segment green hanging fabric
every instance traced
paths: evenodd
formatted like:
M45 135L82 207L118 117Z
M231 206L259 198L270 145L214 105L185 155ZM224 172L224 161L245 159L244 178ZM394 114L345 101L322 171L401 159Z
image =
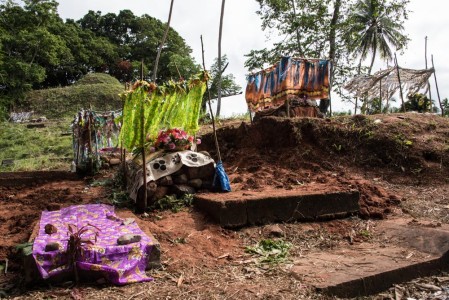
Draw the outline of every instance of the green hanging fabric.
M189 110L190 110L188 116L187 123L185 126L185 131L189 134L194 135L198 131L199 127L198 123L200 114L202 100L204 93L206 89L206 82L200 82L194 86L189 92L190 105Z
M121 143L128 151L132 151L136 147L142 147L142 140L146 140L147 135L153 139L157 137L159 129L180 128L184 130L189 134L194 135L198 129L198 123L202 98L206 88L206 74L202 73L189 82L187 89L184 83L176 83L171 81L162 86L157 87L153 84L140 81L136 83L133 91L127 92L122 95L124 102L123 117L122 126L119 138ZM143 137L142 135L142 118L144 123Z

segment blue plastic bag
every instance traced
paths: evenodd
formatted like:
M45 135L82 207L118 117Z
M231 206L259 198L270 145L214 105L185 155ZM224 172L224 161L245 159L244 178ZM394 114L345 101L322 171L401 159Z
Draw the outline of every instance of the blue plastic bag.
M231 190L229 179L224 169L223 165L221 161L220 161L216 164L216 168L213 183L213 187L220 191L225 192L230 192Z

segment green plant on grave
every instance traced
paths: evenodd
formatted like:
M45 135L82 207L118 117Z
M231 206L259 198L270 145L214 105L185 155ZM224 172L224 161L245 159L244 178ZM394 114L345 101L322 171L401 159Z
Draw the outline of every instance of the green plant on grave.
M259 257L259 263L277 264L285 261L289 255L289 251L292 245L289 243L282 240L277 240L265 239L260 241L257 245L253 246L248 246L245 248L245 252L255 255Z
M32 254L32 250L33 244L32 242L29 242L25 243L19 244L15 246L16 250L21 250L22 254L25 256L31 255Z
M176 213L183 209L183 208L192 206L193 200L193 195L191 194L186 194L180 198L176 197L176 195L167 195L160 199L155 202L152 206L153 209L166 210L170 210L175 213Z

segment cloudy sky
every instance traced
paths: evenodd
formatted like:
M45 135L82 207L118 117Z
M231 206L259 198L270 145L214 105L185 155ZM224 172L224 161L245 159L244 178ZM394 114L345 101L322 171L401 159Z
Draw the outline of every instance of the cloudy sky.
M410 0L409 9L412 11L406 24L405 28L411 40L408 47L404 54L398 57L399 65L404 67L417 69L424 68L424 38L428 35L428 53L434 55L434 59L441 98L449 97L449 58L446 54L449 48L449 20L446 9L449 5L447 0ZM227 55L229 59L229 65L226 71L234 74L239 85L244 89L246 84L245 77L246 71L243 66L245 59L244 55L253 49L268 47L272 44L261 30L260 26L261 22L255 12L259 8L256 0L226 0L222 46L222 53ZM193 55L199 64L201 60L201 50L200 35L203 35L205 47L206 65L210 65L214 58L218 56L218 35L221 0L175 0L174 5L171 26L182 36L193 50ZM147 14L167 22L170 0L131 0L127 1L111 0L82 1L76 0L59 0L59 13L62 18L79 19L90 10L117 13L121 10L126 9L133 11L135 15ZM246 112L245 96L241 95L226 99L223 109L224 115ZM352 107L335 99L333 104L334 110L347 110ZM432 96L436 95L435 85L432 79ZM378 63L377 68L386 68Z

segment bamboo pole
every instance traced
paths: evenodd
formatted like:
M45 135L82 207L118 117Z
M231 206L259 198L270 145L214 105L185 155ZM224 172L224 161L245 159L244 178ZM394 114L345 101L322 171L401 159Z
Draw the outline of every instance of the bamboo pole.
M140 127L141 135L141 143L142 151L141 149L142 161L143 182L144 194L143 199L138 197L137 199L136 208L136 212L139 213L144 213L147 207L147 176L146 163L145 142L145 138L144 123L145 119L144 112L144 99L141 99L140 107L141 111L141 129ZM142 58L141 65L141 75L140 77L142 81L143 79L143 71L144 67L143 63L143 59Z
M429 98L431 103L431 112L433 112L433 109L434 105L432 99L431 89L430 85L430 81L428 81L427 86L429 94ZM428 68L427 59L427 42L428 38L426 35L425 40L425 66L426 70Z
M404 113L406 112L405 103L404 103L402 87L401 81L399 68L396 54L395 52L395 61L397 73L398 81L399 83L400 95L403 107L403 111Z
M88 134L88 173L93 175L93 166L92 147L92 140L91 136L92 132L91 125L91 110L90 110L87 116Z
M222 65L221 52L222 31L223 26L223 22L225 5L225 0L222 0L221 12L220 19L219 31L218 48L218 70L220 70L219 79L218 77L217 91L218 95L217 100L217 107L216 116L220 116L221 104L221 96L222 80L222 76L221 69L222 71L221 63Z
M173 8L174 0L171 0L170 8L169 12L169 16L166 29L164 33L164 35L158 50L157 54L153 71L152 81L155 82L157 77L157 73L158 65L159 62L162 49L163 46L167 38L171 20L172 12Z
M379 81L379 99L380 111L381 115L383 113L382 110L382 77Z
M438 85L436 74L436 72L434 64L433 55L431 55L432 68L434 69L434 76L436 87L438 99L441 111L442 116L444 116L444 108L441 101Z
M123 146L123 139L120 139L120 144L122 164L123 180L123 186L126 190L127 186L127 179L126 160L126 150ZM122 110L122 118L124 114L125 101L123 101ZM128 90L128 84L125 84L125 90ZM122 126L123 124L123 117L122 119Z
M332 106L331 97L333 81L333 61L329 61L331 65L330 66L330 72L329 93L329 116L332 117Z
M214 115L212 110L211 101L211 95L210 90L208 86L208 82L206 82L206 86L208 94L208 104L211 116L215 143L217 154L219 161L221 161L221 154L220 152L218 140L216 132L215 120ZM202 57L203 69L205 73L206 71L204 54L204 48L202 34L200 37L201 41L202 53Z

